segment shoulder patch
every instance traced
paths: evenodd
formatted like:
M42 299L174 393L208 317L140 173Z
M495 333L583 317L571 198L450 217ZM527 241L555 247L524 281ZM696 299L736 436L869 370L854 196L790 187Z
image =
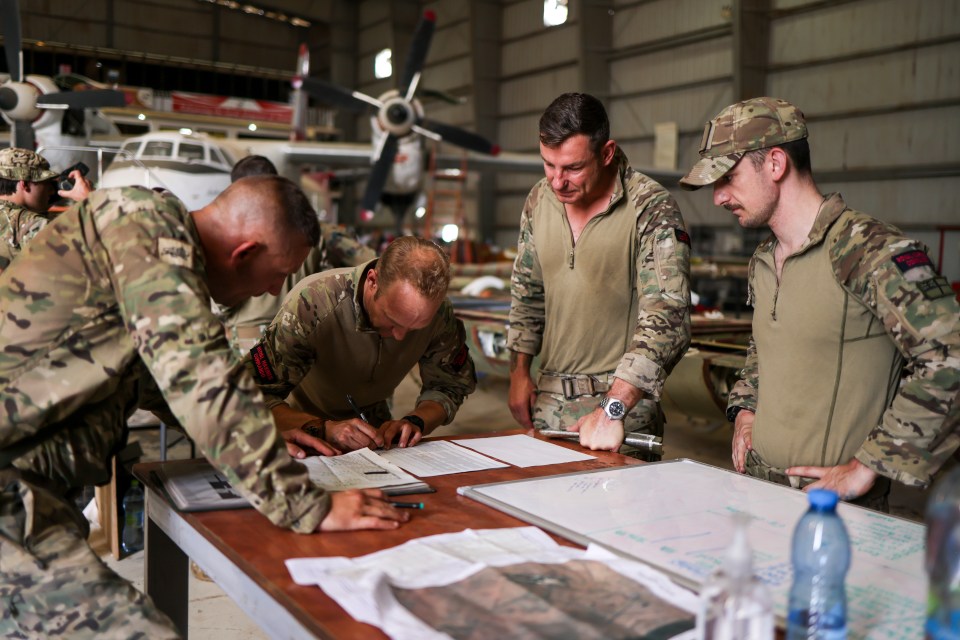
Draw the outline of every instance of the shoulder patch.
M451 366L458 372L462 369L467 360L469 351L467 345L463 344L451 361Z
M946 277L938 276L933 278L917 282L916 286L923 294L928 299L937 299L955 294Z
M911 250L900 254L893 257L893 261L901 272L904 273L913 268L925 266L934 266L925 252L921 250Z
M684 230L679 228L675 228L674 230L676 238L678 241L685 244L689 247L691 246L691 240L689 234Z
M255 370L255 375L257 382L264 384L269 384L276 381L276 376L267 355L263 344L256 344L250 351Z
M194 269L194 246L186 242L173 238L161 237L157 239L157 253L159 258L164 262L171 265L190 269Z

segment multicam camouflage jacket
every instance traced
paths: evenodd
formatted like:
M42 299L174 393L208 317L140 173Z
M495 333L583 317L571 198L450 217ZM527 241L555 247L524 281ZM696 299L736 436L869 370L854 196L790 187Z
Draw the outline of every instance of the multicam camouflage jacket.
M47 218L35 212L5 200L0 200L0 273L7 268L12 261L20 252L25 244L31 240L39 231L50 222Z
M49 224L0 277L0 450L7 450L38 433L45 437L29 459L50 461L46 468L36 470L64 489L104 481L111 451L118 444L111 430L135 409L142 386L136 383L141 372L153 378L176 419L196 442L202 452L256 508L278 525L312 533L328 510L330 496L309 481L305 467L290 458L256 385L228 345L219 321L211 311L200 239L191 217L180 201L140 188L99 190Z
M362 306L362 290L359 285L375 261L352 269L335 269L303 279L284 301L281 310L246 360L270 407L280 404L290 395L299 409L324 418L340 420L355 416L345 396L350 393L375 426L391 417L386 401L413 366L418 364L422 382L417 404L427 400L439 403L446 412L445 425L453 420L462 402L476 387L475 369L466 344L464 325L454 316L451 303L445 299L430 325L422 329L409 331L402 340L382 337L371 325Z
M616 343L612 363L615 376L646 392L652 399L659 399L666 378L687 349L690 341L689 265L690 240L675 200L662 186L630 167L624 154L618 149L615 159L620 173L614 193L605 213L590 220L575 247L577 253L594 251L590 242L620 233L603 231L608 224L619 224L613 214L626 208L633 215L625 224L627 235L614 242L628 245L625 252L632 257L632 268L627 265L622 282L611 282L607 272L583 273L579 291L569 290L545 280L544 265L550 251L554 258L566 249L570 254L570 271L574 270L573 246L536 247L537 224L546 225L546 215L565 219L563 206L556 198L546 179L534 186L526 200L521 217L518 250L511 282L512 302L507 342L509 350L535 355L546 349L545 336L564 341L566 350L584 349L592 336L607 336ZM613 305L624 310L622 316L608 317L584 301L595 295L602 285L621 301ZM551 318L550 308L562 309L566 319ZM575 266L587 270L586 263L578 257ZM563 242L571 246L572 236L564 232ZM598 225L592 237L586 237L592 225ZM585 361L593 356L584 353L577 359ZM598 373L591 371L565 371L561 373ZM610 345L599 347L610 351Z
M312 249L299 270L287 277L278 295L265 294L249 299L240 305L221 311L220 315L231 343L240 353L245 354L277 314L285 297L299 281L310 275L333 268L354 267L372 260L376 255L372 249L362 244L338 226L321 222L321 238L317 246Z
M908 485L925 486L960 443L960 307L946 279L936 273L923 245L903 236L898 229L847 207L839 194L831 194L824 201L806 247L827 245L834 276L841 288L872 313L904 361L898 387L892 390L893 399L856 454L855 458L878 473ZM728 406L756 411L761 383L756 345L751 341L745 366L728 400ZM757 248L749 268L749 304L754 304L754 285L759 257L773 252L776 242L772 235ZM875 393L882 398L886 389L876 389Z

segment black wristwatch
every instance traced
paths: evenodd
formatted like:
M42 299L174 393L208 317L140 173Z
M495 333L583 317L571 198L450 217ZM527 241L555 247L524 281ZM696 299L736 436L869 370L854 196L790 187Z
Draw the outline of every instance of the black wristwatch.
M425 431L425 424L422 418L418 416L414 415L407 415L401 419L410 423L418 427L422 435Z

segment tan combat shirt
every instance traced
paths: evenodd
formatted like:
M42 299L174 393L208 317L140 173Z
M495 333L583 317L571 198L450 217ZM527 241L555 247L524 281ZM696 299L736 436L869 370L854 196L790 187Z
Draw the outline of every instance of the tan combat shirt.
M386 401L413 366L418 364L423 386L416 404L429 400L439 403L447 413L444 425L452 421L463 399L475 389L476 381L474 366L469 354L462 322L454 317L452 305L445 299L430 325L422 329L408 332L402 341L383 337L371 326L362 306L362 290L359 285L375 261L352 269L335 269L311 276L301 281L287 297L280 311L259 342L245 359L264 393L268 407L274 407L290 397L290 404L303 411L329 419L343 420L355 416L345 396L349 393L376 425L391 418Z
M923 485L960 444L956 414L960 374L960 319L957 302L945 279L937 275L922 245L903 236L897 229L847 207L838 193L826 197L804 247L786 259L778 282L774 262L775 237L759 245L750 266L751 299L754 305L753 336L742 378L731 393L729 404L756 410L752 444L765 462L779 469L797 465L834 466L855 458L878 473L909 485Z
M686 350L690 342L689 283L689 238L675 200L661 185L630 168L623 153L618 149L615 159L620 175L606 211L588 221L575 246L564 206L557 199L545 178L531 190L522 211L520 236L511 285L512 302L507 348L540 357L543 371L572 374L596 374L615 371L614 375L647 393L654 400L659 399L665 379Z

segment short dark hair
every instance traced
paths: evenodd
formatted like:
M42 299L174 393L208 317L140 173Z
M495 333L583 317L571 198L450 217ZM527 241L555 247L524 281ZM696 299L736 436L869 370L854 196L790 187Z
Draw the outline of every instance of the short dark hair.
M756 170L760 169L770 149L776 147L780 148L787 154L798 173L806 175L812 174L812 169L809 145L807 138L802 138L790 142L748 152L746 155L750 160Z
M602 103L593 95L582 93L564 93L555 99L547 108L542 115L539 122L539 138L541 143L550 148L557 147L573 135L586 135L590 140L590 146L593 153L598 153L609 139L610 132L608 116Z
M17 185L20 181L3 178L0 178L0 196L12 195L16 193Z
M249 155L238 161L233 167L231 171L231 183L239 179L244 177L256 175L278 175L278 172L274 164L267 158L261 155Z
M263 207L259 215L272 215L275 223L283 227L282 230L292 235L300 234L310 246L317 246L321 234L318 216L307 197L297 185L285 177L274 175L256 175L241 178L222 193L222 197L233 198L233 192L237 189L249 189L256 195L251 198L244 197L242 206ZM267 207L276 203L277 210L271 211ZM269 199L263 201L259 196Z
M450 280L449 259L445 252L435 243L429 240L413 236L403 236L391 242L377 262L375 267L379 280L378 294L395 282L402 281L408 282L422 295L429 300L436 301L442 299L446 296Z

